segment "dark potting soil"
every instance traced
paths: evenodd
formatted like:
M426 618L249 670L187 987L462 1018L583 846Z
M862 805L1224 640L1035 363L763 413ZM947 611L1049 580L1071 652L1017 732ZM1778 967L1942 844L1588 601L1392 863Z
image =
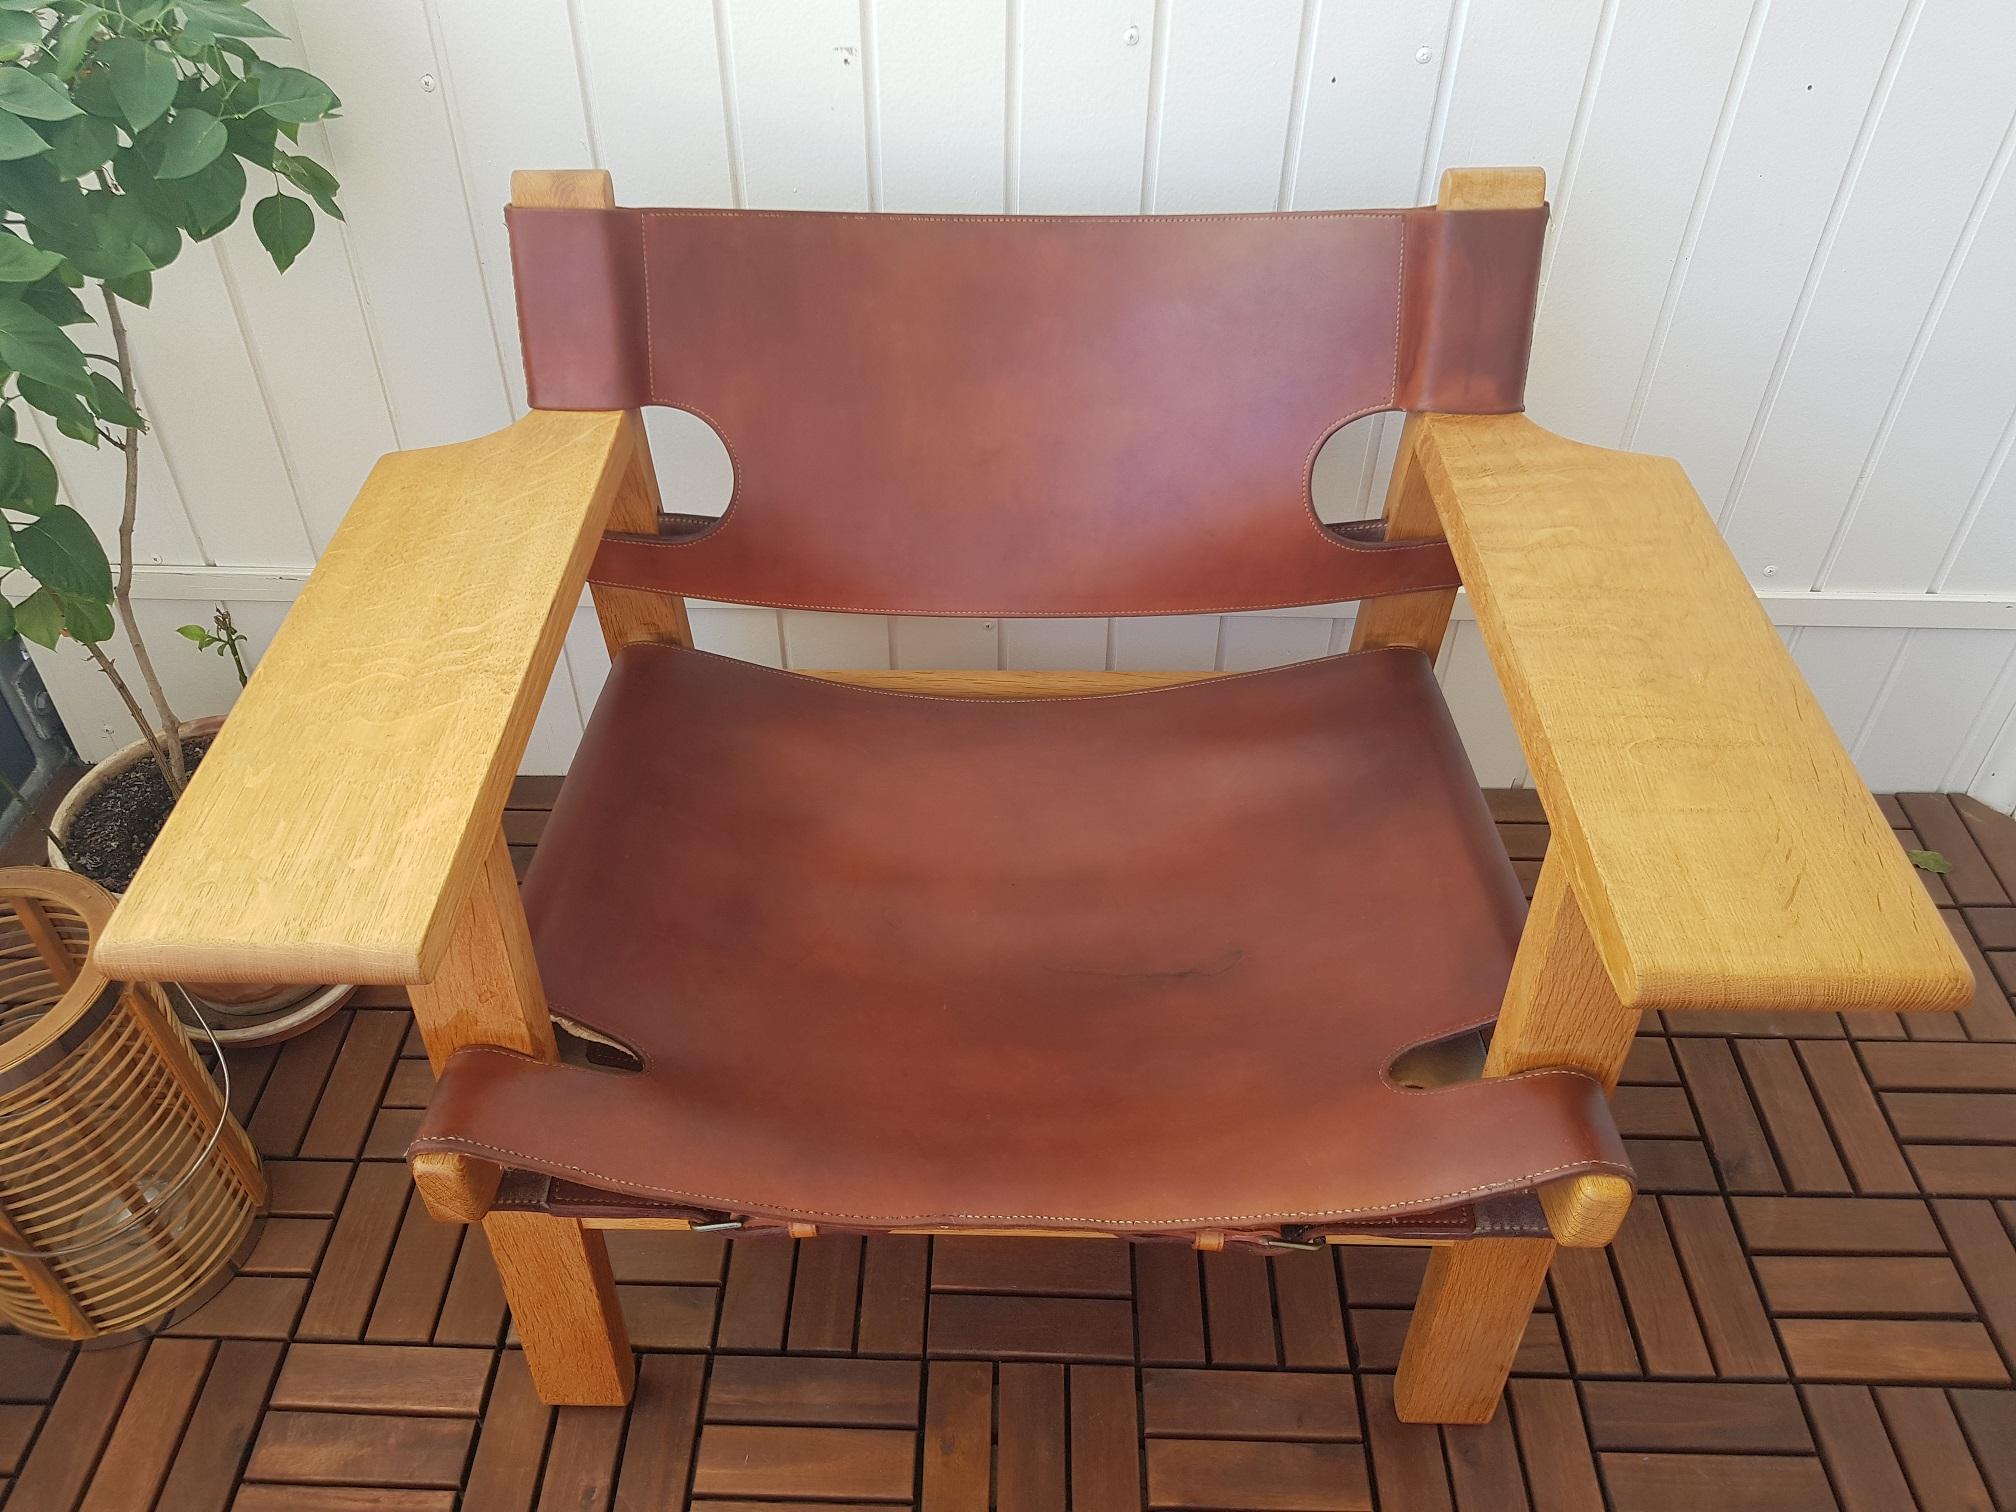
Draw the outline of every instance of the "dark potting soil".
M116 894L125 891L162 827L174 803L167 786L152 760L143 759L107 782L75 815L63 844L71 867ZM194 773L213 737L207 735L184 741L182 747L187 771Z

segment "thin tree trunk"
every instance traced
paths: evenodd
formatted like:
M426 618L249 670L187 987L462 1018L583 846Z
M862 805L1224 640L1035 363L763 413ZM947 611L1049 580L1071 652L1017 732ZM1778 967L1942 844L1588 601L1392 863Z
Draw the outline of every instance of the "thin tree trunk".
M124 442L124 497L118 536L119 555L114 600L136 662L160 721L161 747L165 747L166 764L162 772L172 794L179 796L187 782L180 724L159 681L132 609L133 535L137 510L139 477L139 431L127 427ZM101 285L115 344L121 390L127 404L137 410L132 361L127 333L116 294ZM154 731L105 656L97 653L96 660L112 678L151 742ZM157 760L163 751L157 746Z
M170 765L165 741L154 729L127 682L98 644L85 644L87 653L113 686L141 730L157 768L171 792L179 792Z

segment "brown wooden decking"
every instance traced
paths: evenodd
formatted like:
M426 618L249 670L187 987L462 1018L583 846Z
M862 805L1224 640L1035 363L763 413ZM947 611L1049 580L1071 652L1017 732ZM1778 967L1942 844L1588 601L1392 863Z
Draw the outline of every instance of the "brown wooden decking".
M1954 870L1929 881L1974 959L1982 990L1959 1017L1744 1019L1675 1014L1646 1027L1616 1102L1645 1190L1613 1252L1563 1252L1500 1416L1487 1428L1402 1426L1391 1413L1392 1375L1424 1252L1370 1247L1268 1257L1087 1241L888 1238L730 1244L717 1237L631 1233L608 1236L642 1369L629 1410L545 1409L533 1397L480 1235L433 1224L413 1197L400 1156L430 1082L406 1014L383 993L291 1045L237 1058L235 1101L270 1163L275 1209L245 1273L184 1326L144 1347L72 1355L0 1335L0 1466L6 1511L318 1512L702 1507L737 1512L807 1499L838 1508L1349 1508L1405 1512L1710 1512L2016 1508L2016 1012L2016 824L1944 797L1885 802L1906 843L1943 851ZM1495 795L1503 836L1530 883L1546 834L1529 794ZM514 843L535 842L552 784L523 782L507 825Z

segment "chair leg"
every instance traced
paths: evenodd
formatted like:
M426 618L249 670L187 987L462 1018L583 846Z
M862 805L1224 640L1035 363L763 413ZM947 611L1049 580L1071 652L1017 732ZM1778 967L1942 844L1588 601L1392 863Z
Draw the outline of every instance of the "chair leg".
M1471 1239L1437 1248L1432 1255L1404 1345L1395 1385L1396 1413L1403 1421L1418 1423L1483 1424L1492 1419L1557 1245L1549 1238Z
M549 1405L614 1406L628 1402L633 1387L635 1363L615 1290L603 1235L574 1220L537 1213L493 1211L482 1222L539 1397Z

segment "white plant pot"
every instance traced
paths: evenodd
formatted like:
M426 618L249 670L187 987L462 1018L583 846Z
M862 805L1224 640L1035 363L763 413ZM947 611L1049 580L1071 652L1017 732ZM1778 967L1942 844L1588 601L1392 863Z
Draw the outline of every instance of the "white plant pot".
M291 1038L329 1017L355 993L355 985L224 988L180 984L180 991L167 994L172 1002L185 993L221 1044L247 1048ZM149 743L140 739L92 766L65 796L50 819L50 829L59 840L66 838L78 813L110 780L132 767L152 759ZM215 734L224 721L220 715L185 722L182 727L183 739ZM54 844L48 847L50 864L60 870L72 870ZM188 1013L189 1003L176 1003L178 1012Z

